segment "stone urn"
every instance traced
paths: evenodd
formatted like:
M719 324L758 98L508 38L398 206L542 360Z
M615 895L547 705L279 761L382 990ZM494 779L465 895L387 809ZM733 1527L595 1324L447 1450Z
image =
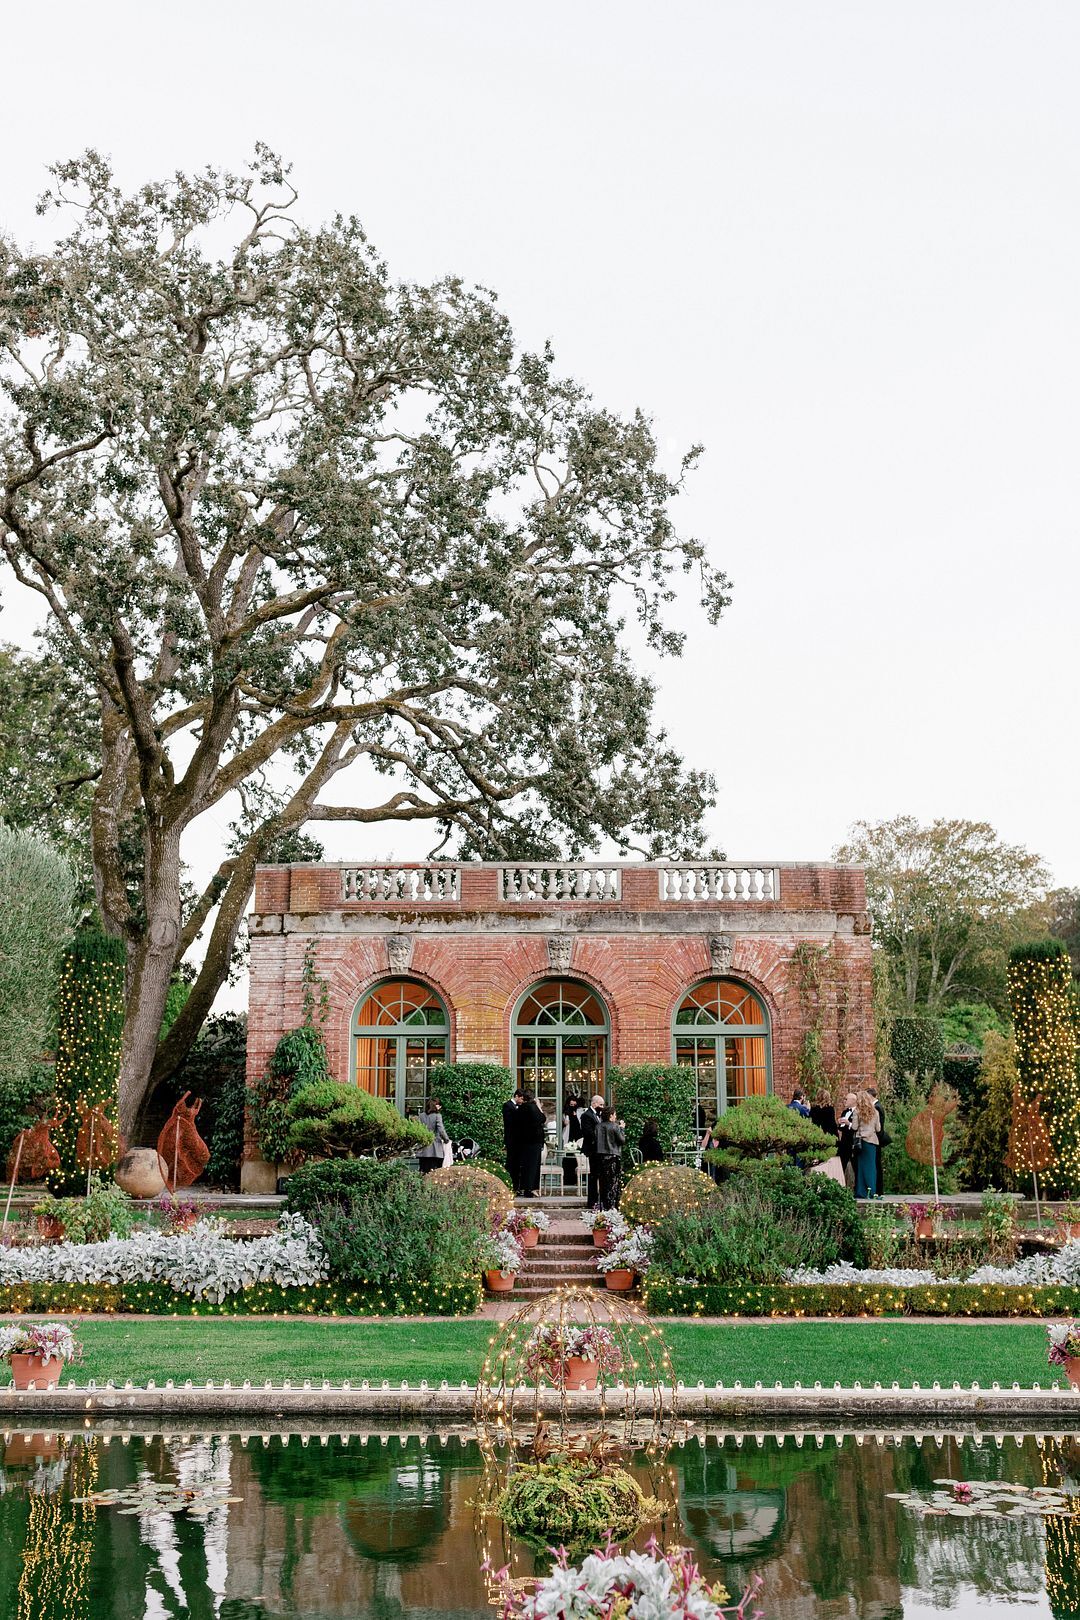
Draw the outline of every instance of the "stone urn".
M165 1187L169 1168L155 1147L137 1147L129 1150L117 1164L115 1172L115 1181L122 1191L134 1199L152 1199L158 1197Z

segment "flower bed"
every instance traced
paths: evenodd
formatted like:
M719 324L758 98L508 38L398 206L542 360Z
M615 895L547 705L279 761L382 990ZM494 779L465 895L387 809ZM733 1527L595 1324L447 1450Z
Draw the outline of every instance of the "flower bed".
M216 1301L176 1292L167 1285L150 1283L112 1284L40 1283L17 1285L4 1293L3 1308L15 1314L76 1313L136 1314L171 1316L313 1315L344 1316L470 1315L478 1309L482 1295L479 1279L470 1277L456 1284L422 1283L349 1288L327 1282L298 1288L259 1283Z
M127 1237L86 1244L59 1243L48 1247L0 1250L0 1287L13 1288L21 1284L115 1285L164 1283L171 1292L220 1303L227 1297L263 1283L286 1288L302 1288L325 1281L328 1273L327 1259L316 1230L302 1216L286 1214L269 1236L239 1242L225 1236L219 1222L203 1221L186 1232L173 1235L146 1227Z
M991 1284L943 1283L905 1287L886 1284L854 1283L793 1284L766 1286L734 1286L704 1285L651 1275L643 1284L643 1304L652 1315L779 1317L842 1317L913 1315L972 1317L1046 1317L1080 1314L1080 1286L1066 1285L1024 1288Z

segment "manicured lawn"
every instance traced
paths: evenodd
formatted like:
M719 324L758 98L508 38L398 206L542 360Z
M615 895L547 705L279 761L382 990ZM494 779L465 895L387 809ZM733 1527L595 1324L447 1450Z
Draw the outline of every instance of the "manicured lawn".
M84 1321L79 1328L87 1359L72 1373L81 1381L213 1381L351 1380L474 1383L494 1324L470 1320L321 1323L302 1319L201 1319ZM1044 1327L1039 1323L965 1324L857 1321L837 1323L671 1323L664 1328L678 1376L688 1383L813 1384L931 1383L1050 1385L1056 1374L1046 1363Z

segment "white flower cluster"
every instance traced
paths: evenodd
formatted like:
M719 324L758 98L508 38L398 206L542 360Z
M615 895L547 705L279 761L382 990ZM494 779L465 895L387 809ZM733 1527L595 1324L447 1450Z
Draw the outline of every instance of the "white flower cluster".
M1030 1256L1004 1268L987 1265L976 1270L965 1280L976 1284L1028 1286L1053 1286L1057 1285L1080 1286L1080 1241L1070 1241L1054 1254Z
M618 1612L630 1620L720 1620L724 1612L708 1593L700 1579L693 1580L687 1590L682 1573L665 1558L642 1552L610 1557L596 1553L585 1558L579 1566L556 1567L548 1577L540 1582L532 1595L523 1599L517 1612L530 1620L592 1620L609 1615L616 1600L621 1603Z
M614 1270L629 1270L642 1275L649 1269L652 1250L652 1235L649 1228L642 1226L627 1229L606 1251L602 1251L597 1261L598 1269L604 1273Z
M25 1283L98 1284L158 1283L195 1298L220 1303L228 1296L261 1283L285 1287L304 1287L320 1282L328 1276L326 1256L316 1230L300 1215L283 1215L271 1235L251 1240L236 1240L225 1237L217 1224L205 1221L176 1236L150 1227L137 1229L131 1236L87 1244L62 1243L34 1248L0 1249L0 1288Z
M796 1268L788 1271L786 1275L790 1283L801 1285L872 1285L902 1287L928 1286L943 1283L932 1271L900 1268L862 1269L844 1261L820 1271L809 1268Z
M1027 1287L1060 1286L1080 1286L1080 1241L1071 1241L1055 1253L1027 1257L1007 1267L988 1265L977 1268L962 1281L967 1284ZM796 1284L859 1284L903 1287L942 1285L958 1279L941 1279L928 1270L902 1269L859 1269L848 1263L841 1263L821 1271L799 1267L787 1273L787 1281Z

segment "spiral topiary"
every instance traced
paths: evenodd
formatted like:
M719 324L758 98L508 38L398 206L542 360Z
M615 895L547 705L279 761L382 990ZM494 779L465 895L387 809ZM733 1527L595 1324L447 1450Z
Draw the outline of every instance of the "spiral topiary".
M634 1225L651 1225L672 1214L682 1214L700 1211L719 1197L716 1185L708 1175L690 1166L662 1165L637 1173L628 1184L620 1204L621 1213Z
M445 1189L462 1188L484 1200L492 1225L500 1224L514 1206L513 1193L497 1176L482 1168L469 1163L460 1163L432 1172L428 1179L432 1185Z

